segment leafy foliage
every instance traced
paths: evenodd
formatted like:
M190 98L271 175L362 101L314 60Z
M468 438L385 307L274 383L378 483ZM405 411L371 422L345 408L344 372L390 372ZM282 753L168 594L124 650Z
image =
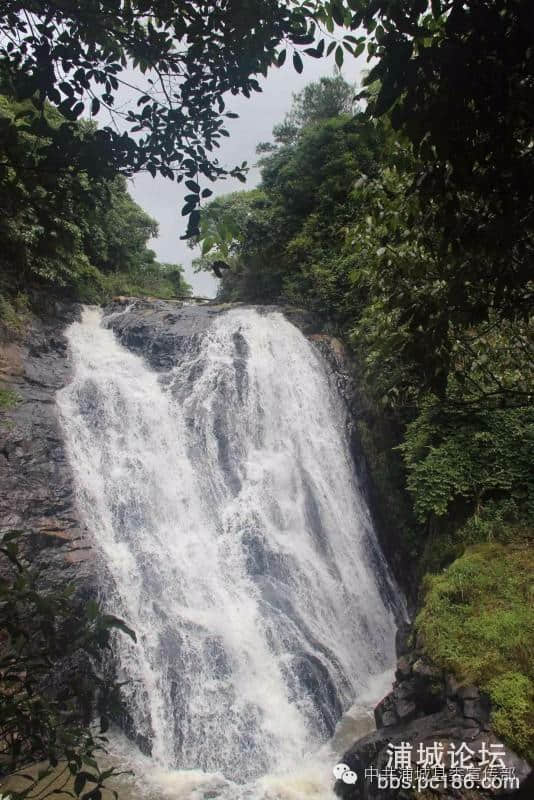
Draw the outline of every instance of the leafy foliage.
M394 128L410 141L418 163L414 189L420 199L422 228L432 227L439 232L438 253L441 261L452 265L457 275L448 299L454 299L452 310L482 319L490 307L498 307L509 319L529 313L532 301L534 163L531 142L534 119L534 59L529 32L534 21L532 4L527 0L437 0L405 3L398 0L362 0L353 4L369 34L369 54L376 60L366 80L371 113L378 118L388 111Z
M12 336L19 334L23 331L28 318L28 300L27 295L23 292L19 292L8 299L0 294L0 326Z
M0 77L19 100L30 99L42 113L46 102L57 107L66 120L58 129L48 124L45 113L26 123L27 134L47 136L51 160L59 157L92 174L119 170L127 174L143 170L172 179L184 180L190 192L182 212L189 219L186 237L198 233L200 178L211 180L228 174L213 154L227 134L224 117L236 115L225 111L225 94L249 94L262 91L256 76L284 63L289 52L295 70L303 71L303 55L319 58L335 49L338 66L343 62L344 50L353 53L363 40L348 33L338 41L332 36L335 25L352 24L353 13L339 2L276 0L226 0L220 3L174 0L84 0L75 4L26 0L7 0L0 23ZM81 141L69 120L78 120L83 113L111 116L111 123L100 128L93 136ZM127 72L130 64L146 77L137 87ZM244 180L245 162L228 173ZM133 93L125 105L117 103L118 92ZM321 33L325 26L330 44Z
M279 145L295 143L301 130L311 124L323 121L345 114L350 114L355 106L355 87L347 83L339 72L332 77L322 77L316 82L308 84L299 93L293 94L293 101L291 110L285 117L284 121L273 128L273 139ZM275 150L276 146L269 143L260 143L257 149L259 153Z
M106 709L114 687L99 674L95 666L110 643L110 632L116 628L135 639L135 634L119 619L102 613L93 600L82 606L74 597L74 586L53 590L42 589L40 575L19 553L20 531L13 531L3 535L0 550L3 560L0 588L0 772L16 776L26 783L23 790L11 792L12 800L21 800L38 792L40 798L52 793L50 777L57 779L56 766L64 762L65 783L74 777L75 794L80 795L85 785L92 784L90 792L83 794L86 799L98 800L101 788L115 770L100 771L94 757L105 747L107 722ZM91 729L94 694L99 691L100 733ZM24 772L25 768L38 760L47 763L35 777ZM73 675L59 679L57 673L59 666L68 662L72 665Z
M372 113L380 114L391 109L394 128L404 130L427 163L450 164L450 174L435 175L458 190L473 186L478 190L494 189L502 179L516 191L521 188L528 194L528 176L518 174L524 168L531 169L528 147L533 122L532 109L532 55L527 29L532 23L532 6L524 0L500 0L495 4L480 0L401 3L379 0L373 3L361 2L361 20L373 38L368 50L377 60L366 80L367 84L380 83L380 90L373 102Z
M106 274L128 274L131 282L141 287L147 281L157 294L158 277L162 270L156 261L154 252L147 247L148 240L157 234L157 224L128 195L125 178L119 175L109 178L95 177L72 166L59 165L59 171L52 170L49 159L49 139L37 133L28 133L21 120L36 120L36 113L29 102L17 102L0 95L0 141L4 158L4 169L0 173L0 237L3 245L0 257L1 279L4 291L12 295L33 285L56 287L85 296L89 288L94 297L106 294ZM46 107L50 127L58 130L62 123L61 114ZM75 128L81 142L95 133L92 126L82 123ZM185 281L175 281L177 293L186 294L190 291ZM167 268L163 281L171 273Z
M287 117L299 130L311 124L352 112L355 102L355 87L347 83L339 72L332 77L321 77L317 82L308 84L298 93L294 95L292 108ZM276 139L276 126L273 132Z
M531 460L534 441L534 410L530 408L496 408L488 407L452 409L443 410L434 399L429 398L422 406L419 416L408 426L405 443L401 446L408 466L408 488L414 495L415 512L424 520L429 515L443 516L457 499L462 498L477 514L488 499L510 499L523 507L534 520L534 477L531 473Z
M339 253L346 234L346 225L352 210L346 207L347 198L363 170L375 174L378 153L383 149L387 133L384 125L370 123L360 111L354 118L344 113L326 120L312 117L291 142L277 140L270 153L262 158L262 184L259 190L218 198L207 206L201 217L201 236L205 256L218 238L211 235L222 221L236 220L231 234L230 261L231 270L225 274L222 292L224 297L242 297L253 300L283 298L323 307L327 291L330 298L336 295L341 306L348 286L342 266L338 272L341 286L325 285L326 272L333 281L329 268L335 254ZM314 85L319 95L333 85L323 82ZM339 79L335 78L334 90L339 95ZM352 90L348 84L343 84L348 95ZM200 267L209 267L209 258Z

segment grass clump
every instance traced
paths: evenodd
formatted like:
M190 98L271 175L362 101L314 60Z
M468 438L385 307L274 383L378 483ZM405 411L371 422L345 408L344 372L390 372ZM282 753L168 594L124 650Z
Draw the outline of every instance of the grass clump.
M13 390L0 387L0 411L5 411L15 406L19 400L19 396Z
M8 429L12 427L12 421L5 414L21 400L18 394L9 388L4 388L0 387L0 429Z
M25 293L20 292L9 299L5 295L0 295L0 322L9 333L15 334L19 334L23 332L29 315L28 299Z
M416 621L417 630L422 634L426 651L435 663L452 672L463 682L475 684L490 694L492 702L492 723L495 731L521 756L534 762L534 665L530 656L534 650L534 549L526 544L507 545L495 542L472 546L443 572L425 579L425 601Z

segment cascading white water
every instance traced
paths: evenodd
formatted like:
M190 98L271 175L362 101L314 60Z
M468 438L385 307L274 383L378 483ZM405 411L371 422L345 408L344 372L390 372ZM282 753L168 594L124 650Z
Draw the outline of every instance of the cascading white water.
M121 675L129 681L124 690L135 730L151 743L151 759L163 769L201 769L245 784L269 773L289 771L331 734L341 712L393 663L394 614L393 588L377 545L368 512L356 480L345 431L345 412L320 355L302 334L279 313L236 308L221 315L170 371L159 375L119 343L96 309L88 309L67 333L73 357L74 378L57 398L77 487L79 507L104 561L103 593L106 606L137 632L138 644L117 636L117 656Z

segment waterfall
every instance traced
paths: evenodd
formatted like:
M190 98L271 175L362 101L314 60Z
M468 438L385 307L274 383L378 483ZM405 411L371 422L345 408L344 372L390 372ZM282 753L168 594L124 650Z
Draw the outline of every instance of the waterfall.
M66 331L74 362L72 382L58 394L58 405L76 485L79 510L94 539L102 574L102 595L106 608L136 630L138 644L116 635L117 664L134 730L150 744L151 761L164 770L203 770L242 784L291 769L330 736L341 714L394 662L395 591L379 549L353 465L345 430L346 412L322 357L304 335L278 312L242 308L220 313L202 336L192 338L188 352L180 353L172 369L158 373L120 343L99 310L89 309Z

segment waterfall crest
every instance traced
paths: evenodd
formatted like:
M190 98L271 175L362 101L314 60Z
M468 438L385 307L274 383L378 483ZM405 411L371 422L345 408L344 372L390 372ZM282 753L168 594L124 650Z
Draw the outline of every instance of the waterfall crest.
M293 767L330 735L343 710L394 662L395 596L354 471L345 430L345 412L322 358L297 328L279 313L243 308L223 312L169 371L157 374L118 341L98 310L88 308L67 333L73 357L73 380L58 396L58 405L76 483L79 508L105 566L102 589L105 606L137 631L138 644L117 636L118 666L135 728L150 743L152 759L164 769L200 769L243 782Z

